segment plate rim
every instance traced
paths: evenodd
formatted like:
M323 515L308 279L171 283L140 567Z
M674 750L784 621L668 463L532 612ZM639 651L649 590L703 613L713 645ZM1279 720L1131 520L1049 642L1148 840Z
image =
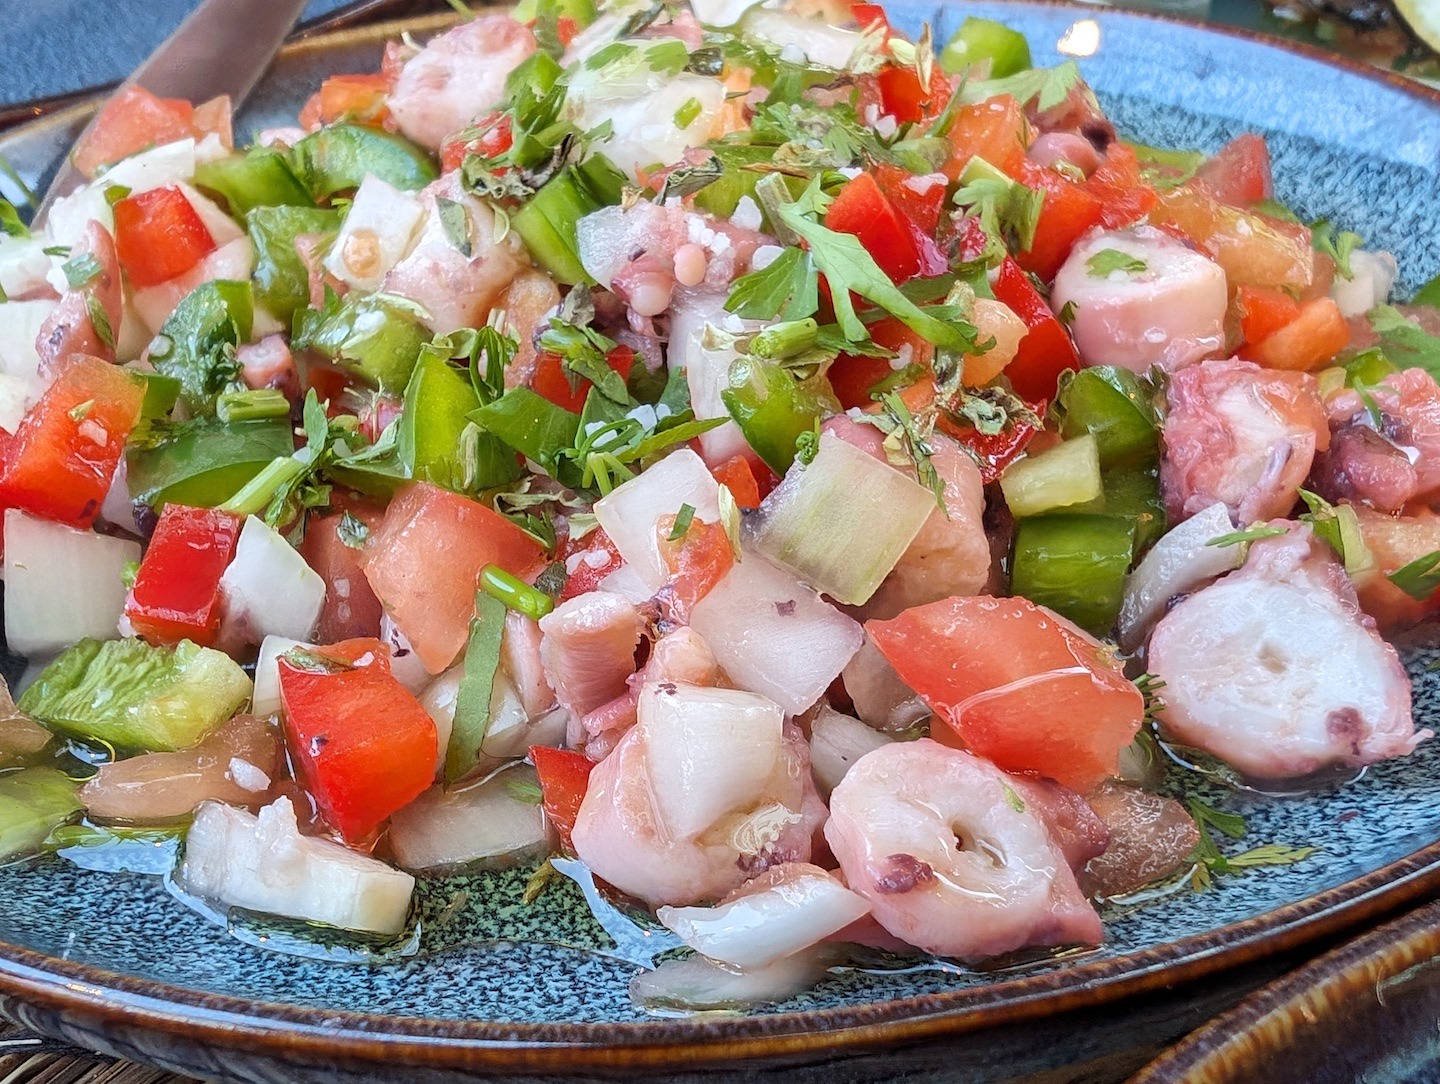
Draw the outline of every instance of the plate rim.
M0 995L72 1019L95 1019L113 1028L129 1028L253 1056L333 1064L336 1056L363 1062L381 1060L440 1069L552 1073L612 1069L695 1069L734 1065L737 1059L797 1059L811 1054L833 1055L953 1036L1096 1006L1212 976L1358 928L1363 923L1390 915L1440 889L1440 839L1394 862L1302 900L1164 945L978 986L860 1005L718 1019L703 1017L596 1023L526 1023L415 1017L314 1008L206 992L81 964L0 940ZM1018 9L1070 10L1104 21L1164 23L1197 34L1245 40L1383 85L1440 111L1440 89L1317 47L1260 31L1065 0L998 0ZM308 37L287 45L285 53L297 53L396 35L405 29L445 27L459 16L443 14L402 18ZM6 131L0 139L62 121L69 109Z

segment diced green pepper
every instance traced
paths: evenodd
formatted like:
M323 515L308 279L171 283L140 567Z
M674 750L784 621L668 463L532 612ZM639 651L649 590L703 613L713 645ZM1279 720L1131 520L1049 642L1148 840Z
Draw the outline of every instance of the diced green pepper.
M0 862L37 852L52 830L69 820L84 808L77 795L78 785L58 770L52 768L36 767L0 776Z
M727 386L721 393L722 400L750 446L772 470L783 477L794 460L797 440L803 433L812 432L817 420L840 411L840 405L827 381L819 374L799 382L783 366L742 355L731 364Z
M1079 370L1061 384L1057 408L1062 418L1061 433L1068 440L1089 433L1095 435L1101 469L1119 465L1153 462L1159 455L1159 427L1151 392L1132 371L1117 367L1098 366Z
M573 284L591 281L579 259L576 225L579 219L603 207L620 202L625 177L600 154L582 163L568 167L547 182L512 219L512 226L525 243L532 259L562 284Z
M282 206L313 207L314 203L309 192L292 171L286 155L274 149L257 146L245 153L237 153L199 165L194 175L194 185L223 197L234 217L242 220L253 208Z
M1168 520L1160 490L1157 467L1151 464L1106 469L1102 477L1102 496L1094 501L1074 508L1072 512L1107 515L1122 518L1133 525L1135 541L1133 557L1138 558L1164 534L1168 527Z
M1052 609L1096 635L1105 635L1113 628L1122 602L1125 577L1130 567L1134 542L1134 523L1124 516L1061 513L1027 518L1017 522L1012 567L1011 593Z
M454 367L437 349L424 349L407 385L397 434L400 459L412 478L426 480L456 492L469 493L502 485L519 477L521 470L514 452L492 434L481 430L466 416L481 405L468 374ZM477 430L467 436L467 428Z
M1345 383L1347 387L1370 386L1381 382L1399 370L1385 355L1379 348L1371 348L1355 355L1340 363L1346 374Z
M1411 304L1435 307L1440 307L1440 275L1437 275L1422 286L1416 293L1412 299Z
M172 648L152 646L137 639L105 641L84 639L63 653L40 674L18 703L20 710L55 730L85 741L98 741L126 751L174 751L195 745L213 728L233 716L251 696L252 683L238 664L221 652L184 641Z
M181 385L179 380L153 372L136 372L145 382L145 397L142 402L141 413L143 419L150 420L169 417L181 393Z
M439 175L434 160L421 148L403 137L375 128L349 124L336 124L321 128L300 140L290 151L290 163L296 175L308 185L312 196L318 203L336 194L357 188L366 176L375 176L398 189L412 191L422 189Z
M340 228L341 217L337 211L287 206L254 208L246 216L248 233L255 251L256 267L252 277L259 301L278 319L288 324L296 312L306 306L310 296L308 271L296 248L296 238L305 234L332 234Z
M417 315L384 295L352 294L322 310L308 310L298 319L292 346L316 350L346 369L385 390L400 392L408 381L421 351L430 337Z
M253 292L249 282L218 280L202 284L185 297L166 320L149 351L149 358L158 373L179 380L181 398L194 416L213 415L215 398L239 377L234 348L249 339L253 317Z
M215 418L200 418L173 426L157 443L133 445L127 452L127 480L132 498L159 509L165 502L212 508L226 502L272 460L293 453L294 439L289 418L224 423Z
M957 74L985 60L990 61L989 78L1005 78L1033 66L1030 50L1024 35L999 22L969 15L939 56L942 69L952 74Z

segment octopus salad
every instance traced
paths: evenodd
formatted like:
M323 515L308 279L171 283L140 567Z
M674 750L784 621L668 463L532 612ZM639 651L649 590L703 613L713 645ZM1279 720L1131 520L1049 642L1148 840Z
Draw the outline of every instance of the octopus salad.
M880 6L701 0L527 0L513 13L468 16L428 41L393 41L378 72L330 76L289 126L234 144L229 101L190 104L131 89L111 100L73 158L90 180L35 226L0 204L0 460L7 696L0 700L0 861L148 833L181 839L171 878L190 898L358 934L398 935L413 925L417 883L478 869L587 869L602 898L695 950L676 965L779 997L842 944L977 963L1105 942L1100 904L1309 854L1285 839L1226 859L1231 824L1158 766L1165 752L1262 791L1337 779L1425 742L1392 635L1440 609L1440 283L1395 304L1396 259L1335 224L1303 221L1277 197L1266 140L1248 132L1207 153L1144 147L1116 132L1073 61L1040 69L1014 30L970 17L947 43L893 26Z

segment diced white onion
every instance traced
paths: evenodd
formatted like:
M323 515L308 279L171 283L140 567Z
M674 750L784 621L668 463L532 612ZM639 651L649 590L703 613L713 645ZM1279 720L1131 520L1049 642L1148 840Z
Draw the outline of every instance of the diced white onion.
M246 236L245 231L240 228L233 219L212 200L205 196L188 183L180 183L178 187L202 221L217 246L222 247L234 241Z
M55 654L82 638L114 639L127 596L122 577L126 563L139 560L142 552L138 543L71 528L12 509L4 513L5 635L11 650L32 657Z
M730 345L708 350L701 342L708 325L723 326L729 315L724 308L724 296L715 294L678 295L671 309L669 364L686 369L692 407L698 420L730 417L720 393L728 386L730 367L739 355ZM709 463L718 465L736 455L746 454L750 447L733 419L724 424L704 433L699 438L704 458ZM756 320L743 323L745 330L757 330L764 325Z
M45 286L48 273L52 265L51 258L43 250L50 244L44 236L38 234L24 239L0 233L0 288L6 297L18 297Z
M797 953L767 967L741 972L730 970L700 956L665 961L653 971L642 971L630 981L631 1000L646 1009L697 1011L746 1008L783 1001L811 987L824 975L833 957L821 949L811 953Z
M191 180L196 170L196 141L189 137L151 148L117 162L91 185L103 192L112 186L119 185L129 189L132 195Z
M474 865L497 868L517 865L549 854L554 838L539 802L530 800L538 794L538 781L533 768L520 763L466 789L448 791L436 785L393 816L388 839L400 864L406 869L424 871Z
M225 638L255 644L272 635L300 640L308 638L318 622L325 595L324 581L285 538L254 515L248 517L241 531L234 558L221 577L220 586L225 602Z
M759 6L748 11L742 23L743 35L772 49L795 48L809 63L835 69L847 69L864 39L860 33L832 26L819 19Z
M692 506L696 519L714 523L719 520L719 487L700 457L686 447L673 452L635 478L618 487L594 505L594 514L622 557L653 590L664 584L668 571L660 553L657 526L661 516L678 514L683 504Z
M1207 581L1239 567L1244 557L1241 545L1209 546L1208 542L1232 532L1233 528L1225 504L1217 502L1188 519L1163 536L1127 578L1118 623L1120 644L1128 650L1138 649L1148 635L1151 627L1163 614L1170 599L1199 587Z
M313 649L315 645L284 636L268 635L261 642L255 669L251 713L261 717L279 715L282 710L282 701L279 683L278 658L294 648Z
M773 698L788 714L798 714L815 703L859 648L864 639L862 626L829 604L785 570L781 570L753 551L747 551L740 562L692 609L691 625L710 646L718 663L737 686Z
M811 724L811 767L818 789L827 800L830 793L854 764L865 754L894 740L853 717L840 713L825 703Z
M281 798L255 815L217 803L202 804L186 836L185 855L177 880L192 893L217 903L355 930L395 935L404 929L414 886L414 877L330 841L301 835L290 799Z
M1373 252L1355 249L1350 255L1351 279L1337 273L1332 283L1330 293L1345 318L1349 319L1362 316L1377 306L1387 303L1398 274L1398 265L1394 255L1385 251Z

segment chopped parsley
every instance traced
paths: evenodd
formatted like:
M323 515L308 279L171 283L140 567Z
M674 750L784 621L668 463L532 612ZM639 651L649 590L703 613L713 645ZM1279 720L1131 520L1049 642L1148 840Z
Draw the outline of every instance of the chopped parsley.
M1387 574L1388 579L1416 601L1427 601L1440 587L1440 551L1435 551L1424 555Z
M1242 839L1248 830L1242 815L1218 810L1196 799L1189 799L1187 807L1200 833L1200 839L1190 857L1195 864L1191 876L1192 887L1198 891L1212 886L1214 876L1232 874L1242 869L1266 866L1290 865L1316 854L1319 849L1313 846L1297 847L1279 844L1267 844L1233 855L1223 854L1211 833L1211 829L1232 840Z
M963 104L974 104L1007 93L1024 106L1033 100L1041 111L1060 105L1080 82L1080 74L1075 61L1069 60L1053 68L1031 68L1001 79L969 81L961 88L960 95Z
M1440 378L1440 338L1427 333L1417 324L1392 306L1382 304L1369 312L1368 319L1381 341L1379 345L1383 355L1399 368L1421 368Z
M103 271L98 260L92 253L84 253L69 259L63 264L61 269L65 276L67 283L72 290L79 290L100 276Z
M1145 262L1127 253L1114 249L1107 248L1097 252L1086 261L1087 273L1094 277L1106 277L1118 271L1130 274L1139 274L1148 270Z
M672 528L667 536L667 541L677 542L683 539L690 529L696 511L693 505L683 502L675 518Z
M1226 547L1246 543L1263 538L1279 536L1287 533L1286 528L1265 526L1254 526L1249 528L1222 534L1205 542L1207 547Z
M1353 279L1354 273L1351 264L1351 256L1356 248L1363 244L1363 239L1356 233L1349 231L1339 231L1325 218L1310 224L1312 247L1317 251L1328 255L1335 261L1337 272L1347 280Z
M472 247L469 231L470 220L467 208L460 202L443 197L436 197L436 209L440 224L448 242L467 259L472 256Z

